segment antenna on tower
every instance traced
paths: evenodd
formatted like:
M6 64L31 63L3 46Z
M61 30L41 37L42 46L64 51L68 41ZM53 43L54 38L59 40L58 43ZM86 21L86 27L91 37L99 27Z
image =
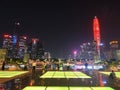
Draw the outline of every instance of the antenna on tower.
M93 17L96 18L97 18L97 16Z

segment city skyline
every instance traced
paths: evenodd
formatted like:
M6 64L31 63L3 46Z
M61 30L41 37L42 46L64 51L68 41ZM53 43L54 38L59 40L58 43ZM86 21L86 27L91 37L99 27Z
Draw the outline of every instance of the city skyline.
M14 32L15 26L16 25L14 25L16 21L20 22L20 26L17 30L21 30L16 32L25 35L31 38L37 37L41 41L44 43L44 48L51 53L51 56L56 57L65 58L69 56L75 50L79 49L80 45L84 42L92 42L94 37L93 36L93 20L94 16L98 17L100 22L101 38L101 42L108 43L112 40L120 40L119 31L120 33L120 15L119 11L120 7L118 3L113 1L103 1L99 2L94 0L88 1L86 0L82 2L81 1L75 2L77 1L68 1L70 2L64 1L59 1L61 2L53 1L47 1L35 2L29 1L29 2L20 0L22 1L21 2L13 1L5 0L7 1L1 1L0 6L1 15L0 16L0 32L1 30L0 37L1 42L2 40L2 35L5 33L9 33L7 34Z

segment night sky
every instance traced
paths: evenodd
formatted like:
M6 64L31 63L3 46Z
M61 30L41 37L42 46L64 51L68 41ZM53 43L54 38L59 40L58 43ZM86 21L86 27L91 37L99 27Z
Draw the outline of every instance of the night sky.
M93 40L93 27L92 29L93 24L93 20L94 16L97 16L99 20L101 33L101 38L102 42L107 43L112 40L116 40L120 41L120 7L119 2L116 2L116 0L76 0L78 1L74 0L73 1L69 0L54 0L56 1L48 0L37 0L39 1L34 0L30 1L31 0L1 0L0 3L0 41L2 44L2 35L5 33L11 33L11 34L15 31L22 35L26 35L30 38L34 38L35 37L39 38L40 41L43 42L45 50L50 52L52 57L66 58L71 54L72 54L73 50L78 50L83 42L92 42ZM17 21L21 22L20 23L20 26L15 29L15 24L13 24Z

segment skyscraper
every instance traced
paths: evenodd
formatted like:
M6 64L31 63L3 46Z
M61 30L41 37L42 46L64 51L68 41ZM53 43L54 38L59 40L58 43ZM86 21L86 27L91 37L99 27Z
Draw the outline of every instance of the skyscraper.
M100 45L101 41L100 34L100 28L99 21L96 15L95 18L93 20L93 28L94 36L94 40L96 43L96 49L98 57L99 61L100 59Z
M25 36L19 36L18 49L18 56L19 58L23 58L25 53L27 52L26 48L27 50L27 37Z
M7 54L6 58L10 57L8 58L10 58L12 54L12 47L13 49L12 44L12 36L9 34L4 34L3 37L3 43L2 47L4 50L5 48L7 52L6 56Z

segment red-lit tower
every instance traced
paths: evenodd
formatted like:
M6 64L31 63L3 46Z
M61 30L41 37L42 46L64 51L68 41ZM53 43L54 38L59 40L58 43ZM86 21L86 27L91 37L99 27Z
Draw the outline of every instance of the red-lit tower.
M94 41L96 42L96 46L97 54L100 61L100 45L101 41L100 34L100 27L98 18L95 16L95 18L93 20L93 27L94 37Z

